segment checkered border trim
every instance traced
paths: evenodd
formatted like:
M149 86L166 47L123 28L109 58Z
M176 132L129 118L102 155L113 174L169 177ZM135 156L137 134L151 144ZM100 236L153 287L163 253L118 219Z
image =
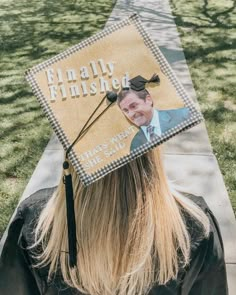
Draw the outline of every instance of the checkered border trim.
M69 140L54 115L46 99L40 89L34 77L36 73L37 73L48 67L54 63L66 58L76 52L96 42L99 42L101 39L127 25L134 24L143 39L145 44L149 49L159 65L163 73L167 76L169 80L175 88L179 96L183 99L185 106L189 108L191 114L190 118L166 132L157 140L144 144L138 148L130 152L130 154L110 163L101 169L92 174L87 174L84 170L73 150L69 153L69 158L84 185L88 185L97 180L103 177L107 174L140 156L149 150L161 144L177 134L201 122L203 119L202 115L195 109L193 102L189 99L185 90L173 71L165 58L159 49L152 40L148 33L145 31L137 14L132 14L131 16L109 27L89 38L63 52L40 64L30 69L26 73L26 79L32 87L33 91L45 113L54 130L65 150L70 146Z

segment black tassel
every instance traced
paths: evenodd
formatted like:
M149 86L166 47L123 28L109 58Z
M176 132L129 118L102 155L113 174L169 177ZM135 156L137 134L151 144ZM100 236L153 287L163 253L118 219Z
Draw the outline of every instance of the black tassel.
M75 219L74 202L73 193L72 178L69 169L69 165L68 161L63 162L64 174L64 180L66 195L67 218L68 237L69 255L69 266L72 268L76 266L77 264L77 251L76 230L76 224Z
M153 75L149 81L148 79L148 83L160 83L160 79L158 75L157 74L153 74Z

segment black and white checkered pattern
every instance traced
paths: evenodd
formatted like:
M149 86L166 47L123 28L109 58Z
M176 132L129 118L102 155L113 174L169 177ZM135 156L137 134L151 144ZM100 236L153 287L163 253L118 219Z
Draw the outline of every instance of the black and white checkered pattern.
M159 49L144 29L137 14L134 14L129 17L107 28L93 36L70 48L46 61L30 69L26 73L26 78L33 90L33 92L36 96L54 130L65 150L71 145L67 137L53 113L47 101L39 87L35 79L35 74L55 63L92 44L120 29L128 25L133 24L143 38L145 44L149 49L159 65L162 71L166 76L175 88L179 96L183 99L185 106L189 108L191 113L191 117L163 134L161 137L151 142L147 142L138 148L130 152L130 154L110 163L101 169L92 174L87 174L80 163L77 156L73 150L69 154L69 158L73 166L79 175L82 182L86 185L88 185L104 176L114 170L120 167L143 154L156 146L161 144L177 134L201 122L203 119L202 115L196 110L192 101L188 97L186 92L165 58Z

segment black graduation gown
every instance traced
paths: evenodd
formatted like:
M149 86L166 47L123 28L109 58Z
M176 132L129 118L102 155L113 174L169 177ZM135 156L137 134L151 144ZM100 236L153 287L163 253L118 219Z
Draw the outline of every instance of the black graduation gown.
M17 213L9 228L7 239L4 246L0 260L0 294L3 295L52 295L57 294L64 295L75 294L79 295L81 293L65 285L58 273L51 282L47 282L47 268L36 269L32 267L32 260L26 247L32 243L33 239L33 229L37 218L42 208L45 204L52 194L55 188L40 190L22 202L18 209ZM202 238L201 231L199 227L190 217L186 216L186 222L191 238L191 261L189 266L179 272L177 280L172 280L165 285L159 285L153 286L148 295L224 295L228 294L224 256L222 239L217 221L203 199L202 197L188 196L205 211L210 220L211 228L209 238Z

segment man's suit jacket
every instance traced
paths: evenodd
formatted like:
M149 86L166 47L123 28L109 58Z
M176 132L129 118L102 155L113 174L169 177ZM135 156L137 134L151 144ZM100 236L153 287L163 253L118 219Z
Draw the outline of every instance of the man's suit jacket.
M162 134L179 124L190 117L190 112L188 108L184 107L184 108L175 109L167 110L156 110L154 111L158 111L160 126ZM148 141L144 133L140 127L140 129L134 137L131 143L130 150L131 151L137 148Z

